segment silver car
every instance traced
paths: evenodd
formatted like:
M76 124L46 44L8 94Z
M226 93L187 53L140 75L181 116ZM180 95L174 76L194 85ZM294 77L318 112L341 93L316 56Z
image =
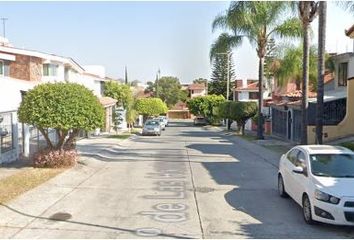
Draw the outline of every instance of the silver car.
M160 124L162 130L165 130L166 125L164 119L162 118L155 118L154 120L158 121Z
M160 136L161 134L161 126L159 121L157 120L147 120L144 125L142 132L142 135L155 135Z

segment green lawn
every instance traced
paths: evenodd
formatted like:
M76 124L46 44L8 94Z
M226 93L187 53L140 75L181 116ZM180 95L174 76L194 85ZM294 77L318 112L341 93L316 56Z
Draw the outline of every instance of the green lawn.
M111 135L107 137L109 138L119 139L123 140L128 138L133 134L123 134L119 135Z

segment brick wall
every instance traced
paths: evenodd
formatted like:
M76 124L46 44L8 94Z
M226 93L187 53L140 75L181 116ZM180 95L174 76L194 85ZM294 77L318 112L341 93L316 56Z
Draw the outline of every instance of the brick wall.
M30 61L30 57L28 56L20 55L16 55L16 61L11 61L10 66L10 77L25 80L30 80L30 67L29 63Z
M33 81L37 81L41 80L42 74L42 59L40 58L23 55L20 55L16 54L16 61L10 61L9 68L10 68L9 75L10 77L24 80Z
M43 71L42 59L40 58L35 57L31 57L30 62L30 80L33 81L40 81L42 77L42 69Z

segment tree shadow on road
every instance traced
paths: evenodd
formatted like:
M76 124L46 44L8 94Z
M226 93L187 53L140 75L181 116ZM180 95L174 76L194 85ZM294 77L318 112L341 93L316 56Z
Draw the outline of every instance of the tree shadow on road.
M235 186L234 189L228 192L224 195L225 201L235 211L241 211L254 221L245 221L238 219L228 219L232 222L241 227L241 232L248 237L253 238L354 238L354 229L349 227L343 227L324 224L319 224L312 226L306 224L302 217L302 209L293 200L280 198L277 192L277 168L260 157L260 153L254 153L243 147L224 138L227 143L216 144L189 144L187 148L201 152L210 156L216 155L214 160L204 161L201 164L208 172L214 181L219 185ZM231 161L228 161L219 156L223 154L230 157Z

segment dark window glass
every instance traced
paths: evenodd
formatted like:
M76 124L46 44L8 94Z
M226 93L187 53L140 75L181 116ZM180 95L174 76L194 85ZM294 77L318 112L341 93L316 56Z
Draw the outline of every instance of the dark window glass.
M298 151L299 150L296 149L292 150L292 151L288 153L287 158L287 159L295 165L295 164L297 160Z
M312 174L317 176L334 177L347 177L354 178L354 154L315 154L310 156L311 168Z
M346 61L345 63L341 63L339 64L338 75L338 86L347 86L348 70L348 64Z

